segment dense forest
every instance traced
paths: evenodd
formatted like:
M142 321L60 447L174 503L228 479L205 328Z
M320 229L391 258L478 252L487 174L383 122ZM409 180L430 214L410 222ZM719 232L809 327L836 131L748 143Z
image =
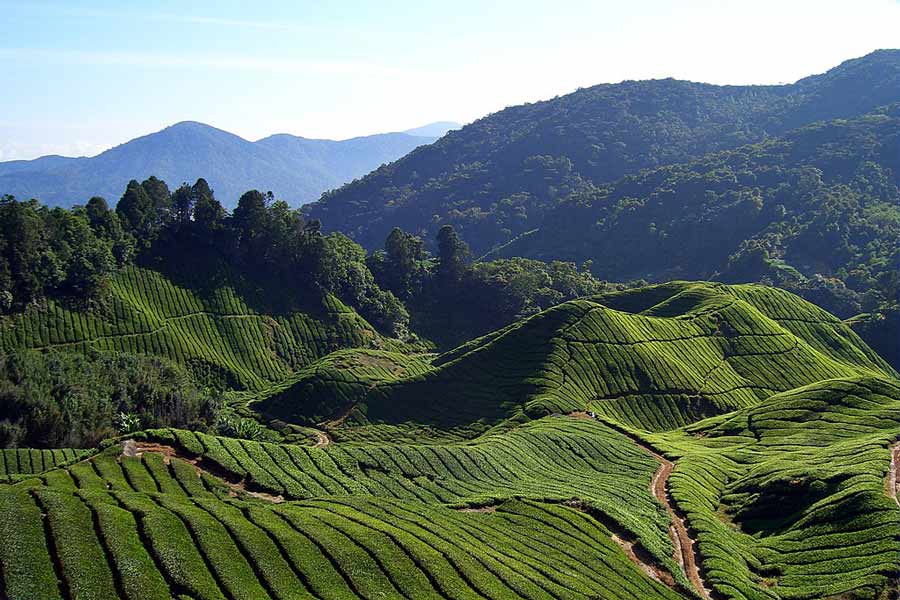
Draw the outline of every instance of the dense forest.
M900 50L883 50L844 63L826 73L781 86L719 86L675 80L631 81L589 87L551 100L511 107L486 117L328 194L306 208L309 215L322 221L329 230L341 231L371 250L377 247L395 225L429 240L443 224L451 224L478 255L542 224L545 214L574 194L592 193L593 189L644 169L689 161L702 155L758 142L819 121L859 117L885 105L900 101Z
M718 278L728 281L770 281L805 294L830 311L844 317L871 310L897 298L897 256L900 249L900 199L897 149L900 145L900 103L858 119L831 121L800 129L780 138L706 156L699 160L645 172L621 180L594 193L573 196L550 211L540 228L499 249L496 254L593 262L594 271L612 278L644 278L653 280Z

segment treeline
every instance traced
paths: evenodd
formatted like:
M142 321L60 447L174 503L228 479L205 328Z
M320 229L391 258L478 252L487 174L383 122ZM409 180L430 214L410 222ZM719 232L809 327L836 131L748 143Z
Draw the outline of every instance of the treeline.
M355 309L384 334L411 340L420 335L444 350L571 298L602 292L611 286L590 275L590 264L548 263L524 259L472 263L469 248L449 225L438 231L436 256L427 251L424 239L394 228L381 249L370 254L341 233L323 234L320 225L267 193L251 190L241 196L233 213L226 212L204 179L171 191L164 182L152 176L143 182L131 181L113 210L103 198L93 197L82 207L49 209L35 200L21 202L7 195L0 202L0 291L3 313L20 312L33 303L52 300L103 313L107 308L103 288L118 269L133 263L160 271L177 283L214 292L221 285L234 286L266 312L321 310L324 294L333 294ZM220 390L228 388L228 381L197 381L185 367L155 357L116 353L16 351L0 356L0 446L89 447L106 437L148 427L174 426L245 437L258 435L254 423L221 411Z
M341 233L323 234L318 220L309 220L269 193L251 190L241 196L234 211L229 215L203 178L171 191L165 182L152 176L143 182L131 181L113 210L103 198L93 197L82 207L49 209L33 199L24 203L6 195L0 202L0 295L4 312L21 311L27 304L46 298L83 303L101 300L105 279L131 261L171 273L192 269L195 280L214 279L214 272L195 272L217 261L231 265L253 287L266 291L273 306L332 293L357 311L385 334L400 337L408 335L412 311L413 329L445 347L483 333L573 297L601 292L608 286L590 275L590 262L579 269L572 263L512 259L472 264L470 250L450 225L441 229L436 237L437 256L431 256L423 239L395 228L387 237L383 249L370 254Z
M567 300L615 289L624 289L625 285L600 281L592 276L590 262L584 263L580 268L573 263L554 261L548 263L521 258L472 263L470 249L450 224L439 229L436 239L438 255L432 258L421 238L395 227L388 236L383 250L377 250L368 257L367 263L378 284L401 299L411 314L413 330L447 349Z

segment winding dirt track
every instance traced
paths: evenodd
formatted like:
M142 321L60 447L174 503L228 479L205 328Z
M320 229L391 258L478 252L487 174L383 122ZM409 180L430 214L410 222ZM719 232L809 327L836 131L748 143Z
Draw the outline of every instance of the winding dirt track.
M891 454L891 460L890 467L885 482L885 491L900 507L900 441L893 444L890 448Z
M685 515L676 505L668 490L668 479L674 468L675 464L658 453L642 440L629 432L605 421L600 421L626 436L642 449L653 457L660 464L651 481L651 492L658 501L665 506L671 520L669 534L675 549L674 557L681 567L684 574L701 597L710 600L714 597L713 591L706 585L700 570L701 557L697 548L696 540L691 536ZM569 415L577 418L592 418L590 414L580 411Z
M651 481L651 490L656 499L665 506L672 523L669 529L669 534L675 548L675 557L686 576L700 595L707 600L712 599L712 592L706 585L701 574L699 564L701 558L697 549L696 541L692 538L688 529L687 521L682 512L677 509L668 491L667 482L674 468L674 463L660 455L641 442L636 440L639 445L659 462L660 466Z

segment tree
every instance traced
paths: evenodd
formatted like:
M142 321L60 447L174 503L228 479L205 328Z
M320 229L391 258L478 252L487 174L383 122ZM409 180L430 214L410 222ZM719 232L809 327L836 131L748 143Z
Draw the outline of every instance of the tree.
M176 189L172 196L172 204L175 222L182 224L189 223L193 215L194 205L194 199L191 186L184 183Z
M135 180L131 180L128 184L125 192L117 204L116 211L123 223L127 231L131 232L142 246L149 246L149 239L154 227L156 214L152 201L144 187Z
M248 244L252 239L264 230L267 219L267 196L257 190L250 190L241 196L234 211L232 219L235 226L239 231L242 245Z
M107 201L103 198L98 196L94 196L86 203L85 210L92 228L97 232L108 232L110 228L110 223L112 219L112 213L109 208Z
M402 299L407 299L414 295L421 285L424 274L423 262L426 257L425 247L422 239L417 236L405 232L396 226L385 240L385 254L384 277L386 286Z
M7 274L9 290L12 296L11 305L21 307L42 295L44 287L49 283L54 284L61 278L61 273L53 256L48 256L44 224L37 210L35 201L27 203L19 202L12 196L4 196L0 202L0 237L3 241L1 245L4 261L3 269Z
M146 192L151 204L154 215L153 222L155 228L169 221L171 216L172 208L172 199L170 191L166 183L154 176L151 176L141 184Z
M225 210L222 206L215 198L213 193L205 179L199 178L191 188L194 221L202 231L208 232L218 228L221 224L226 214Z
M439 253L438 277L445 281L458 281L464 272L470 253L469 247L458 235L452 225L444 225L439 230L437 236L438 249Z

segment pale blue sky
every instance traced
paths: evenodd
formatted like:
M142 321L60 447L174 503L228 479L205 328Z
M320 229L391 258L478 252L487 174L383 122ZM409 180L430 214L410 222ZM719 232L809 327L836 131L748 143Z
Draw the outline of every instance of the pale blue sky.
M879 48L900 47L900 3L896 0L571 0L337 1L84 1L0 1L4 34L0 42L0 161L46 154L89 155L181 120L199 120L254 140L275 132L336 139L408 128L437 120L467 122L509 105L549 98L597 83L670 76L714 83L787 83Z

